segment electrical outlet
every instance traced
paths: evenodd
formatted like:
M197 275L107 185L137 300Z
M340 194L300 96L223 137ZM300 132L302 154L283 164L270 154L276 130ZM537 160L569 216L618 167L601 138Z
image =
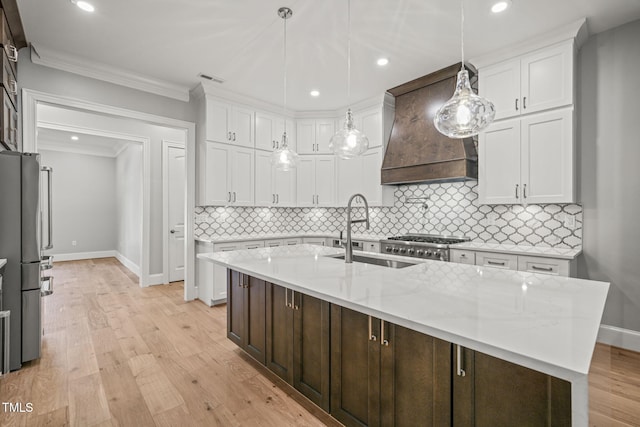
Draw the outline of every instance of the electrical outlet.
M74 240L71 242L72 246L76 246L77 244L77 242L78 241Z
M573 215L565 214L564 221L564 226L572 230L575 229L575 216Z

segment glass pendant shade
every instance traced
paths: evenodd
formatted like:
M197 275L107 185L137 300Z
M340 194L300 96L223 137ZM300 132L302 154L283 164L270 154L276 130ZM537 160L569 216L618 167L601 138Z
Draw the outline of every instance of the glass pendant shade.
M333 135L330 141L329 147L331 151L339 157L345 159L349 159L361 155L366 152L369 146L369 141L365 134L359 131L354 125L352 111L348 109L345 122L344 127Z
M470 85L468 71L463 69L458 73L457 77L456 88L452 97L439 109L434 118L434 122L435 126L440 133L452 138L464 138L476 135L485 128L493 121L495 114L495 108L492 102L475 94Z
M282 142L281 147L273 151L271 158L271 163L273 167L277 170L282 171L288 171L292 170L296 168L298 163L298 155L294 150L289 149L287 136L285 131L282 137Z

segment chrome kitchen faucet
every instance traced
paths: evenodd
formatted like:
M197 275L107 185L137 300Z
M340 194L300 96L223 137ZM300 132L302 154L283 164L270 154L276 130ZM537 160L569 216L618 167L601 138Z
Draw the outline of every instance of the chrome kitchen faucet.
M357 193L350 197L347 207L347 224L346 233L345 256L345 263L353 263L353 254L351 232L351 225L358 223L366 223L366 227L367 231L370 227L369 216L369 210L368 203L364 195ZM365 219L351 219L351 206L352 202L356 197L360 197L364 203L365 207Z

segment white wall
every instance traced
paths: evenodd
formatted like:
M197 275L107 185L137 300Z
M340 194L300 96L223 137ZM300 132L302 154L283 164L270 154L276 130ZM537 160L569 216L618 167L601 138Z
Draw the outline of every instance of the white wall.
M638 119L640 115L640 80L637 73L640 68L640 20L631 23L591 37L580 51L579 93L578 108L580 117L579 144L581 176L579 180L584 212L583 248L584 255L579 264L579 273L581 277L612 282L602 320L605 324L640 332L640 168L637 163L640 158L640 138L638 134Z
M119 253L139 268L141 262L140 258L142 247L142 216L143 208L142 204L143 180L143 152L141 144L130 144L115 160L115 184L117 196L116 207L117 249Z
M115 185L116 163L114 158L54 151L40 151L42 164L53 168L53 249L46 253L55 255L64 254L109 251L116 249L116 189ZM71 241L76 241L77 245L73 246Z
M139 121L122 119L113 117L80 111L66 109L45 105L38 105L38 123L48 122L66 126L106 131L121 135L123 139L147 138L150 140L150 153L151 171L150 211L149 274L163 274L163 233L162 178L162 139L186 144L184 130L154 125Z

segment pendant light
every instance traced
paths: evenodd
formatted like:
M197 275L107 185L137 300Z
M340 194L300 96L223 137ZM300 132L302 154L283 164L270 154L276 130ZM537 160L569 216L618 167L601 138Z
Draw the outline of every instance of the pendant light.
M464 1L461 0L461 42L462 64L461 70L457 75L456 87L453 95L437 112L434 118L434 122L435 126L439 132L451 138L464 138L476 135L485 128L493 121L495 114L495 108L492 102L475 94L470 85L468 72L464 66Z
M287 38L286 31L286 20L292 16L292 10L287 7L280 7L277 12L284 22L284 59L283 100L283 118L284 122L282 139L279 148L273 151L271 159L272 166L278 170L283 171L289 171L297 167L298 159L298 154L294 151L290 149L288 145L286 113L287 89L287 46L286 42Z
M369 141L365 134L357 129L354 124L352 111L349 106L346 113L344 127L334 134L330 141L329 147L339 158L348 159L361 155L366 152L369 146ZM350 0L348 0L348 12L347 16L348 24L347 81L347 105L350 101L351 65L351 13Z

